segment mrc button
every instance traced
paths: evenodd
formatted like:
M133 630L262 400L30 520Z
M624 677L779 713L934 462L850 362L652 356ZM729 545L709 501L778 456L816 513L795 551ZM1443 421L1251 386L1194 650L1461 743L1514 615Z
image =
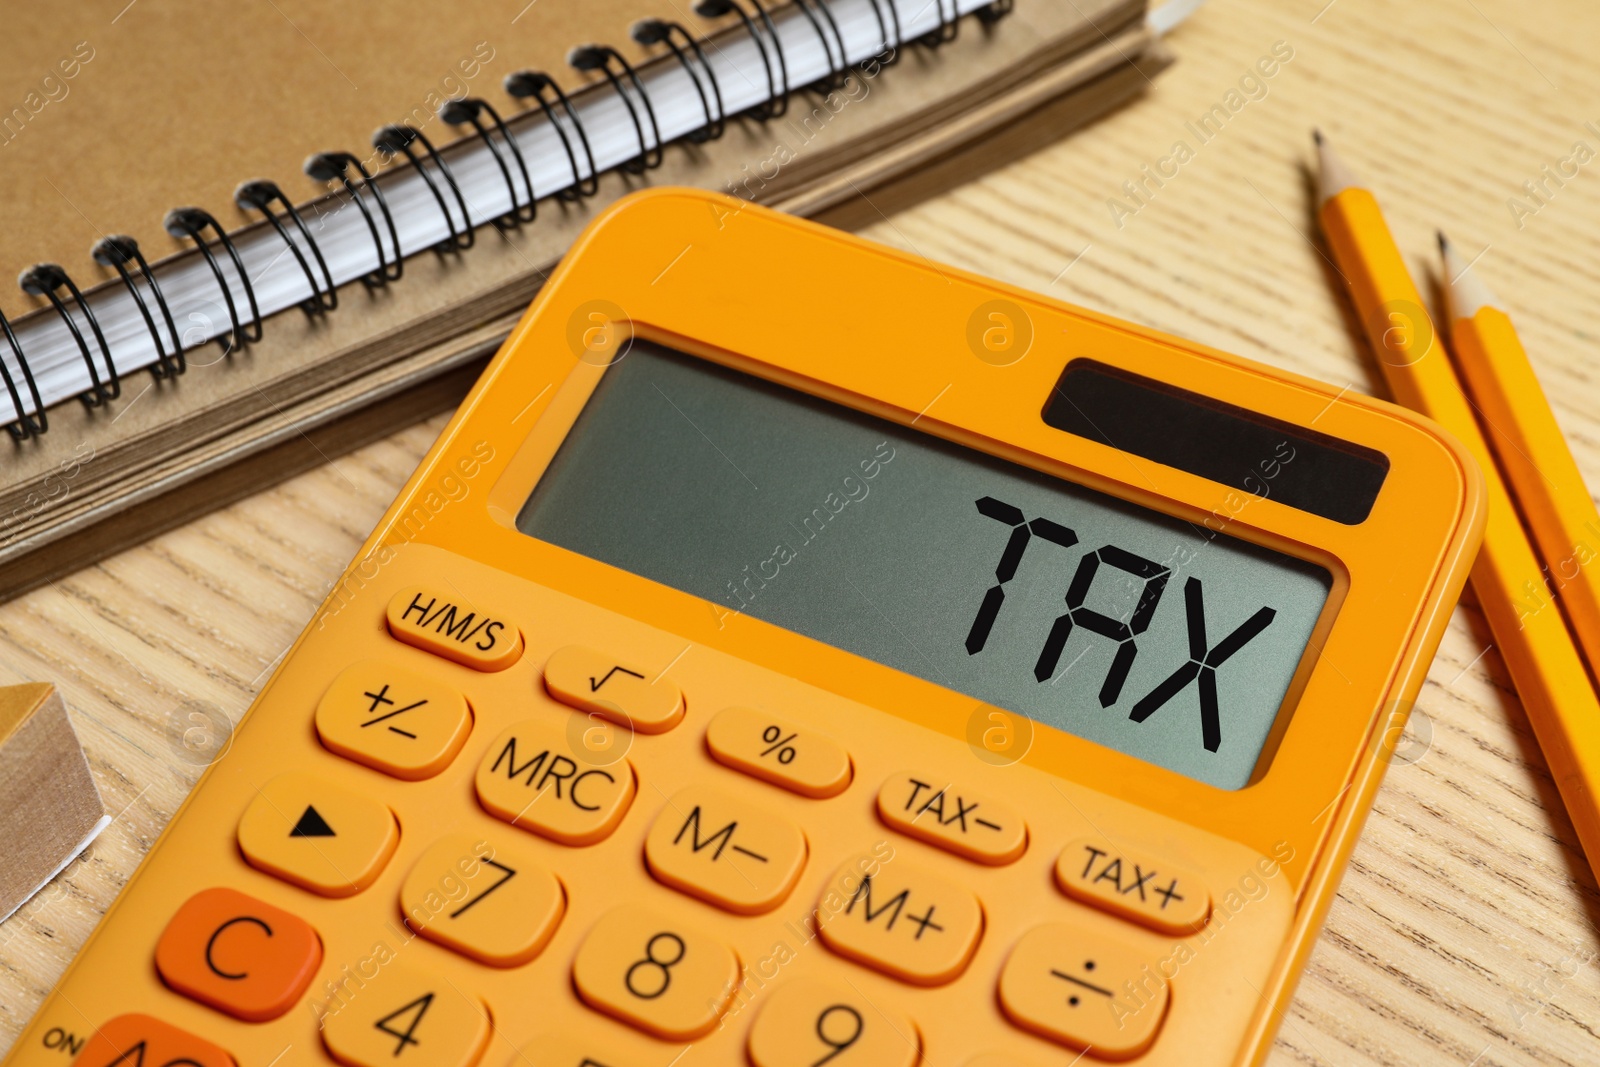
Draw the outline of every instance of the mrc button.
M415 586L400 591L389 602L386 614L389 631L398 640L463 665L482 671L499 671L514 663L522 651L522 636L511 615L495 604L461 596L453 587L447 590L426 586Z
M1008 864L1021 856L1027 845L1027 827L1017 810L934 774L903 772L891 776L881 787L876 804L881 818L891 828L977 862L994 865Z
M1204 883L1198 876L1146 854L1125 850L1104 839L1091 837L1076 840L1067 845L1055 864L1055 878L1061 890L1074 899L1167 934L1187 934L1202 928L1209 916L1211 900Z

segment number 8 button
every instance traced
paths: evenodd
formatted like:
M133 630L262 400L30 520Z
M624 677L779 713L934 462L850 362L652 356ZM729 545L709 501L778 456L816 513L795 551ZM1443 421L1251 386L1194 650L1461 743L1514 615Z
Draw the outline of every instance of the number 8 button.
M588 1004L663 1039L682 1041L698 1038L713 1029L735 990L741 968L734 952L717 939L653 910L626 905L608 912L597 922L578 951L573 964L573 979L579 993Z

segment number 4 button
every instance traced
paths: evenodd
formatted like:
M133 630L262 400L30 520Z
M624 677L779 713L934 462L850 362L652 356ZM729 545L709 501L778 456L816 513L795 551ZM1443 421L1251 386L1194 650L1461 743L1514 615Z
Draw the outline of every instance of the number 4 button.
M326 1016L321 1030L328 1052L348 1067L472 1067L481 1056L491 1028L483 1005L440 978L408 970L391 963L343 1008Z

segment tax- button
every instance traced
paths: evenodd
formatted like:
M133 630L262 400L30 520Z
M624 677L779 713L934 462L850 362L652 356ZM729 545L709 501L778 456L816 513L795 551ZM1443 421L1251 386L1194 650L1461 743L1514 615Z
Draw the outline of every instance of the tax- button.
M438 774L454 759L469 735L472 723L466 700L458 690L435 678L376 659L353 664L338 675L317 706L314 722L323 745L335 753L401 779L418 780Z
M73 1067L160 1067L182 1064L186 1067L236 1067L233 1056L217 1045L148 1015L131 1013L117 1016L97 1026L73 1062Z
M755 914L771 910L787 897L804 867L808 848L803 832L792 821L754 806L737 796L706 786L690 786L673 795L652 826L646 840L645 853L649 868L657 880L737 914Z
M493 604L463 597L453 589L418 586L403 590L391 599L386 610L389 632L400 641L479 671L499 671L511 665L520 655L523 645L521 633L510 614Z
M323 956L320 939L311 926L297 916L233 889L220 887L200 891L183 904L168 923L157 944L154 963L168 987L237 1018L258 1023L281 1016L291 1008L313 978Z
M737 987L741 965L732 949L719 940L672 917L635 905L624 905L603 915L580 945L573 963L573 981L579 995L591 1006L658 1037L675 1041L691 1041L713 1030Z
M593 844L610 835L623 818L636 792L636 778L630 763L621 754L622 740L632 735L611 736L607 745L594 742L592 735L621 733L608 724L594 725L569 716L568 729L557 729L549 719L528 719L509 727L490 745L475 774L475 788L481 806L495 817L563 844L578 846Z
M322 1039L331 1056L349 1067L470 1067L480 1058L490 1033L490 1021L484 1004L438 973L422 973L389 962L339 1009L328 1013L321 1022Z
M398 845L399 831L393 814L382 802L303 773L293 772L279 776L260 788L238 823L239 848L251 865L315 893L331 897L351 896L370 885L378 876Z
M931 986L950 982L964 970L977 946L983 929L983 911L976 897L964 887L898 856L884 863L874 855L864 855L843 864L826 883L817 908L818 929L824 942L838 954L915 985Z
M1202 928L1209 916L1211 899L1200 877L1140 853L1132 853L1101 838L1083 838L1068 844L1056 861L1055 878L1061 890L1074 899L1168 934L1187 934Z
M769 994L748 1035L747 1050L754 1067L815 1067L823 1063L839 1067L913 1067L919 1060L920 1038L910 1019L861 995L852 986L803 977L787 983Z
M881 819L892 828L976 862L994 865L1008 864L1021 856L1027 845L1027 827L1021 815L1009 806L978 794L961 785L935 775L903 772L893 775L882 785L876 802Z
M727 766L808 797L823 798L840 794L851 782L852 766L848 753L835 742L779 717L743 707L730 707L718 713L707 727L706 744L713 757Z
M621 661L610 655L580 646L568 646L553 652L544 668L544 683L550 695L561 702L645 734L662 733L677 725L684 715L683 694L672 682L656 677L641 664Z
M1032 929L1017 943L1003 968L999 984L999 997L1003 1010L1018 1026L1073 1048L1086 1049L1101 1059L1126 1059L1140 1054L1152 1044L1162 1023L1170 997L1168 982L1151 966L1151 959L1129 943L1069 924L1053 924Z
M437 841L424 852L406 878L401 889L401 907L410 926L426 937L489 965L507 967L529 962L543 949L565 912L565 898L561 882L535 859L533 853L507 829L489 839L477 834L454 834Z

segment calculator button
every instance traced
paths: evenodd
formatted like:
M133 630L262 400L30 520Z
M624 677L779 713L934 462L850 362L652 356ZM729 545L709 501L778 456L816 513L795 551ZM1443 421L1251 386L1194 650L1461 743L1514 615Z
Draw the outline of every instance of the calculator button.
M597 763L594 755L573 742L572 731L556 728L549 719L527 719L510 727L491 743L476 772L475 787L480 804L495 817L563 844L583 847L609 837L626 813L636 793L636 778L630 762L619 756L613 762Z
M1083 838L1068 844L1055 863L1055 878L1061 890L1074 899L1168 934L1189 934L1203 927L1210 913L1211 899L1200 877L1141 853L1133 853L1115 846L1103 838Z
M842 792L851 782L852 766L848 753L834 742L781 718L743 707L730 707L717 714L707 727L706 744L713 757L727 766L808 797L827 798Z
M748 1035L747 1051L754 1067L813 1067L822 1062L834 1067L914 1067L920 1055L920 1038L912 1021L890 1008L870 1001L848 985L803 978L787 983L769 994Z
M671 681L660 679L637 663L624 663L609 655L579 646L568 646L553 652L544 668L544 681L549 694L561 702L646 734L665 732L678 724L685 711L682 693Z
M574 1026L572 1033L546 1033L537 1036L518 1047L503 1067L672 1067L665 1061L658 1063L655 1057L642 1058L617 1050L612 1042L593 1032L600 1028L592 1026Z
M877 805L881 819L892 828L976 862L994 865L1008 864L1021 856L1027 845L1027 827L1020 813L1011 807L932 774L899 773L890 777L880 789Z
M483 1003L461 990L458 984L437 974L413 971L389 962L338 1009L327 1014L321 1023L322 1039L331 1056L350 1067L472 1067L481 1056L490 1034L490 1021Z
M999 982L999 997L1004 1012L1019 1026L1073 1048L1086 1049L1101 1058L1124 1059L1138 1055L1151 1045L1162 1022L1170 996L1168 982L1150 965L1151 959L1130 943L1067 923L1037 927L1023 936L1004 965Z
M807 854L807 842L801 829L790 820L749 804L740 797L707 786L691 786L676 793L658 816L646 839L645 854L649 868L658 881L738 914L756 914L773 909L787 897L803 869Z
M399 902L409 925L426 937L491 966L511 967L531 961L544 947L565 913L565 898L561 882L535 859L521 841L509 840L509 830L490 840L478 834L456 834L437 841L422 854L404 881Z
M227 1051L212 1043L153 1017L136 1013L117 1016L95 1028L73 1062L73 1067L158 1067L180 1063L186 1067L236 1067L236 1061Z
M962 1067L1037 1067L1034 1061L1026 1060L1004 1053L983 1053L962 1063Z
M390 634L400 641L479 671L498 671L510 666L520 655L523 645L521 634L511 615L495 605L462 597L456 590L419 586L403 590L390 601L387 610L387 621Z
M320 939L311 926L299 917L233 889L219 887L204 890L188 899L176 912L159 939L155 953L156 968L169 988L235 1017L256 1023L279 1017L293 1007L316 973L323 955Z
M604 914L580 945L573 964L573 981L581 997L592 1007L666 1040L685 1041L700 1037L715 1027L737 986L741 967L733 950L719 940L669 916L635 905L625 905Z
M375 659L349 666L336 678L317 706L314 723L324 746L338 754L398 778L418 781L439 773L456 757L471 731L472 721L466 700L459 691L434 678Z
M244 856L251 865L323 896L337 897L351 896L373 883L398 845L399 831L394 816L383 803L304 773L292 772L273 779L259 789L240 821L237 840Z
M822 940L838 954L910 983L929 986L950 982L964 970L977 946L983 927L983 911L976 897L962 886L899 857L883 863L874 855L863 855L842 865L826 883L816 912Z

